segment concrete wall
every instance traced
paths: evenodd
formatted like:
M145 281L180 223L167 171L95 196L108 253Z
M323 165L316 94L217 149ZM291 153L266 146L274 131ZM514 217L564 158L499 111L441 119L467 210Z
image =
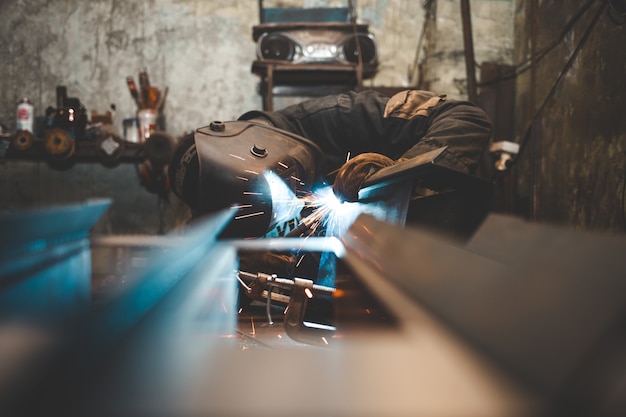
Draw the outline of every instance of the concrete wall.
M525 145L514 170L515 187L514 202L519 213L538 221L563 224L576 228L620 232L625 232L624 215L624 182L626 178L626 119L623 112L626 107L626 35L625 18L612 13L606 2L593 2L561 40L560 36L564 28L578 13L585 2L564 2L553 0L539 1L535 23L536 47L538 51L557 40L553 49L535 64L534 89L530 70L517 77L517 140ZM533 35L533 20L531 16L531 0L516 0L515 61L520 64L531 56L530 46ZM570 57L574 57L570 69L563 71ZM531 121L534 126L529 136L524 136ZM597 23L593 24L594 16L598 17ZM556 82L562 72L562 80ZM531 117L535 110L538 116Z
M61 0L9 0L0 3L0 121L10 129L15 129L15 106L20 97L27 96L34 102L37 116L41 119L47 106L55 106L56 85L67 85L68 96L79 98L89 112L105 113L113 103L117 109L115 123L121 132L121 119L134 116L136 108L127 90L126 77L146 68L152 84L162 89L170 87L164 111L166 131L177 137L217 119L232 120L245 111L262 107L257 90L258 78L249 71L256 51L251 34L253 25L259 21L257 0ZM463 98L466 93L459 0L430 2L435 13L425 20L424 2L413 0L360 0L356 3L359 20L367 22L378 39L381 59L380 72L366 86L421 87ZM174 227L189 215L173 195L169 205L158 210L157 197L141 188L133 165L123 164L112 169L96 164L79 164L66 171L53 171L43 162L16 162L0 160L0 209L53 204L93 197L113 197L114 205L98 229L107 233L153 233ZM510 62L512 39L512 0L474 0L471 4L477 61ZM338 1L306 0L305 6L335 5ZM429 30L425 40L420 42L426 24ZM275 109L291 103L278 101Z
M446 93L451 97L459 99L467 99L467 78L464 57L463 27L459 0L439 0L425 2L426 11L424 49L421 53L422 59L422 73L416 75L424 89ZM470 4L473 37L474 55L477 73L476 77L479 78L481 63L488 62L500 64L511 64L513 59L513 0L494 0L480 1L472 0Z

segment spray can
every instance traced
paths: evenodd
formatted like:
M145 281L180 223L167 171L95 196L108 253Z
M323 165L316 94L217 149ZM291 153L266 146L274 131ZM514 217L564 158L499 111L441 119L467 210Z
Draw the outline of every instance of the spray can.
M19 131L27 131L33 134L34 114L34 106L26 96L18 103L16 113L17 118L17 122L16 129Z

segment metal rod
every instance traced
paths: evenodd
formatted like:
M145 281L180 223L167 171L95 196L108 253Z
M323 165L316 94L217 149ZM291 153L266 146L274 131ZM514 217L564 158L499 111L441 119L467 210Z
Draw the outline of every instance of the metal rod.
M272 288L270 285L267 290L266 310L267 320L268 318L268 323L270 326L274 324L272 319L271 312L271 300Z
M531 128L531 164L530 168L531 178L531 219L534 221L540 221L541 205L541 169L542 151L539 136L536 131L537 124L532 118L530 122ZM536 53L538 30L538 0L531 0L530 9L531 32L530 41L530 54L531 58L530 67L529 96L529 117L533 118L536 113L536 81L537 77L536 72Z
M472 32L470 6L469 0L461 0L461 12L463 31L464 47L464 51L466 68L467 80L468 98L470 102L477 103L477 86L475 70L475 63Z
M292 290L295 285L295 281L287 278L279 278L275 276L262 273L252 273L240 270L238 273L238 277L242 279L248 279L249 281L256 282L261 275L265 280L265 285L269 288L276 287L288 290ZM332 287L322 286L324 285L313 284L312 287L313 292L317 295L327 295L332 296L336 289Z

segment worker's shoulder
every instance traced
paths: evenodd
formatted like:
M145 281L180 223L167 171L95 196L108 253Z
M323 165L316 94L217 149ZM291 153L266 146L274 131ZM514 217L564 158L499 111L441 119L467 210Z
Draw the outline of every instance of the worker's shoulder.
M386 118L390 117L406 119L411 119L417 116L422 116L427 117L433 109L446 100L446 95L424 90L409 89L397 93L389 99L385 107L384 116Z

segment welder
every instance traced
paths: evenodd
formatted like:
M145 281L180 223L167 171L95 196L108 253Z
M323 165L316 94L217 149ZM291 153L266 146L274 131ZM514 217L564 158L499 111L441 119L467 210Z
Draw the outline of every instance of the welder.
M464 173L477 174L479 163L491 135L491 123L484 111L470 102L449 99L445 96L422 90L406 90L389 98L373 90L366 90L360 93L352 92L309 100L275 112L250 111L242 115L239 120L253 120L269 123L276 127L310 139L321 148L325 156L328 172L337 172L334 190L338 196L347 200L354 200L362 179L380 168L399 160L411 158L442 146L447 146L445 153L441 156L441 163Z
M491 133L491 124L485 112L470 102L450 99L445 96L422 90L406 90L389 97L373 90L351 92L311 99L274 112L256 111L246 112L225 132L221 121L214 126L196 131L196 135L181 142L170 163L169 176L174 192L199 215L242 202L233 200L211 205L214 200L244 199L237 193L228 194L230 188L223 185L225 177L221 171L231 169L232 164L212 171L220 171L219 176L212 174L209 165L218 165L230 155L244 160L230 149L239 141L251 141L252 161L244 161L239 169L250 171L250 163L264 163L268 170L280 171L285 164L278 159L265 158L268 144L259 137L268 133L286 156L291 146L303 147L293 164L303 167L295 178L310 176L333 178L334 193L343 201L355 201L362 183L379 169L442 147L447 147L438 162L462 173L475 174ZM263 232L250 227L254 221L261 222L260 210L239 216L241 221L248 221L247 226L238 229L234 235L250 233L248 237L259 237ZM258 125L256 130L240 123ZM235 173L228 178L242 178ZM213 148L205 143L218 143ZM203 196L213 191L214 197ZM307 178L306 183L311 184L313 179ZM219 142L223 137L228 137L227 141ZM248 207L258 203L254 200Z
M225 231L225 237L275 237L279 217L277 213L279 208L291 207L299 195L312 190L317 180L331 182L336 196L344 202L354 202L364 181L379 169L445 147L437 162L462 173L474 175L490 138L491 124L486 114L477 106L469 102L455 100L428 91L407 90L388 97L372 89L311 99L274 112L249 111L232 122L213 122L181 141L169 166L170 183L175 193L188 204L197 216L228 207L236 209L237 213ZM240 268L288 277L295 275L309 277L319 284L333 286L335 273L331 263L307 255L304 263L291 252L280 252L240 254ZM271 183L290 183L294 198L281 199ZM278 174L279 181L260 175L262 170ZM302 215L293 224L304 218L297 205L292 215ZM292 232L304 225L302 221Z

